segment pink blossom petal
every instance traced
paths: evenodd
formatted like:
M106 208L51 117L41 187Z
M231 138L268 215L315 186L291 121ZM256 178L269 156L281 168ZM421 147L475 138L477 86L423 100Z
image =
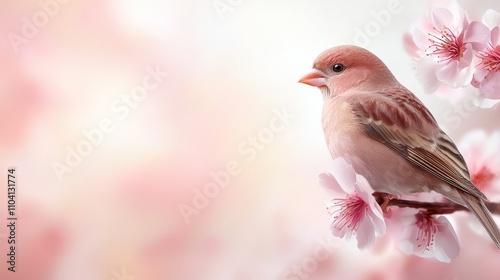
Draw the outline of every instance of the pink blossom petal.
M433 25L436 29L441 30L447 27L454 33L458 30L453 30L451 24L452 24L454 20L454 16L453 15L448 9L444 8L433 8L431 12L431 18Z
M471 83L473 75L475 69L474 64L470 64L470 65L460 70L456 76L453 83L450 84L451 87L456 88L465 86L470 83Z
M477 51L483 49L490 40L490 29L485 25L481 22L477 21L472 21L474 22L471 22L465 33L464 40L465 43L470 43L473 49Z
M442 66L437 68L436 72L436 76L438 80L447 84L453 87L452 84L456 83L455 82L455 78L457 74L459 71L458 66L459 62L455 60L453 60L446 63L442 64Z
M421 59L425 54L425 52L423 50L419 49L417 45L415 44L413 40L413 36L409 33L405 33L403 40L403 45L405 49L406 52L414 59Z
M375 232L376 236L381 236L385 234L386 230L386 226L384 218L381 210L380 207L376 201L373 201L370 205L371 211L367 211L367 215L370 219L373 225Z
M361 222L357 231L356 232L357 245L359 249L365 249L369 248L373 246L375 240L375 236L374 232L375 232L374 226L369 216L365 214L365 216Z
M396 215L393 218L393 220L398 222L404 225L404 226L408 226L415 222L415 216L419 211L419 210L412 208L400 208Z
M370 215L372 221L375 225L375 229L379 235L383 235L385 232L385 223L382 211L379 204L376 201L372 194L369 193L365 190L371 189L371 188L367 180L361 175L357 175L356 191L361 198L366 201L369 207L368 215Z
M422 50L427 50L429 46L429 39L428 34L417 27L412 30L412 35L413 41L418 48Z
M467 17L465 11L459 4L457 1L453 0L448 3L447 8L451 13L453 17L452 21L449 21L448 24L450 24L450 22L453 27L456 27L456 30L454 30L450 28L452 31L456 31L456 35L457 33L458 35L461 31L466 29L468 25L468 22Z
M475 87L479 87L479 84L484 81L489 72L489 71L483 68L482 68L475 70L473 77L473 84Z
M434 244L434 257L439 261L448 263L456 257L457 257L460 251L460 247L454 230L446 217L441 216L437 218L436 223L438 228L438 232L436 234Z
M354 186L356 182L356 173L353 167L342 157L339 157L333 160L332 165L333 174L340 186L345 192L350 193L354 193Z
M415 229L415 227L411 225L404 228L403 233L402 231L401 239L398 246L400 251L407 255L411 255L414 254L421 257L430 257L431 253L430 251L426 250L421 250L418 246L418 244L414 241L419 238L418 235L417 229Z
M436 76L438 80L449 85L454 88L462 87L468 84L472 81L474 70L474 65L469 63L466 67L462 68L459 67L459 62L455 60L452 60L436 69ZM464 62L468 59L472 59L472 49L469 48L464 51Z
M500 40L499 42L500 34L500 24L499 26L495 26L491 31L491 38L490 40L492 45L500 45Z
M476 88L479 88L480 84L480 82L478 82L478 79L477 81L473 75L473 79L471 81L471 85Z
M375 200L371 194L369 194L369 192L373 192L369 183L363 176L357 174L356 177L355 191L357 192L359 196L360 196L366 201L368 201L372 199Z
M428 38L429 33L434 32L435 32L432 22L430 17L425 17L419 20L418 20L412 28L411 31L412 38L415 45L421 50L428 50L429 46L429 36Z
M324 188L329 196L334 196L336 192L342 192L350 194L354 192L354 187L356 180L356 174L352 166L347 163L343 158L339 157L333 160L331 170L332 168L332 173L323 173L319 175L320 183Z
M497 26L500 26L500 13L497 12L497 11L490 9L489 9L483 14L482 21L487 27L491 29Z
M486 97L492 99L500 99L500 72L494 72L489 75L484 81L482 81L479 88L482 94Z
M368 208L367 208L363 219L360 223L356 233L357 245L359 249L364 249L372 247L374 243L376 236L380 236L385 235L386 227L381 208L375 200L373 196L369 194L363 189L359 187L359 184L363 185L368 183L364 177L357 175L358 180L357 185L357 193L366 203Z
M473 66L477 63L473 63L473 61L475 58L473 48L472 50L471 44L465 44L465 48L466 48L462 55L462 57L463 58L459 59L458 69L462 70L463 69L470 66ZM475 70L475 67L471 67L471 70Z
M321 186L322 186L327 193L328 197L334 197L336 193L340 192L344 192L343 188L341 187L333 175L329 173L321 173L319 176Z
M436 72L438 65L433 58L428 56L421 59L417 66L416 77L418 81L422 84L425 93L432 93L436 91L439 87L441 83L436 76Z

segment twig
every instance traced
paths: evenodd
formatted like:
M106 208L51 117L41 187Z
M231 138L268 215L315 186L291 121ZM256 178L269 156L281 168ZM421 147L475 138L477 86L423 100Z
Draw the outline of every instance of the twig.
M391 206L414 208L427 210L430 214L449 214L453 213L457 211L471 211L466 207L451 201L443 202L425 202L415 201L393 198L388 197L388 203L386 200L386 207ZM490 202L485 202L486 207L489 209L492 214L496 214L500 215L500 203ZM383 203L384 205L384 200L379 197L380 193L373 193L381 207Z

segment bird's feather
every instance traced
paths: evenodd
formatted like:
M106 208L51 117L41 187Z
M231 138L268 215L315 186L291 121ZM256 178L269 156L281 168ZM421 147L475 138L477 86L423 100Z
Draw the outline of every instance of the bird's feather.
M365 131L369 136L390 148L407 160L452 186L478 198L486 200L485 195L471 183L469 173L465 161L455 145L443 131L439 129L434 118L431 114L410 91L405 88L395 88L389 91L377 94L365 94L361 93L353 94L352 107L355 113L363 123Z
M478 198L467 193L461 192L460 195L465 204L472 212L477 218L483 226L496 245L499 250L500 248L500 231L498 228L489 211L482 200Z

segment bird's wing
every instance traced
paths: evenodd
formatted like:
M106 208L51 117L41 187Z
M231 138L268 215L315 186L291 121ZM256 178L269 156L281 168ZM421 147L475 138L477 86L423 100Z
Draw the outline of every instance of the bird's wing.
M432 115L418 99L405 88L400 88L378 94L357 94L350 102L355 113L364 124L365 132L371 137L387 146L404 158L445 182L459 189L476 197L486 200L486 196L470 182L470 176L465 161L453 142L438 126Z

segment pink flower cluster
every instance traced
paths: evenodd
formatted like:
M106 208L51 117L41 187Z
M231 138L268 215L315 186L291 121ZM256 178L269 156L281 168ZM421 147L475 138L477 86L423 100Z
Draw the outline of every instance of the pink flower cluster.
M483 96L490 99L500 99L500 14L493 10L487 10L484 14L481 21L470 21L465 11L457 2L453 0L444 7L436 7L431 10L430 17L425 18L418 22L412 32L413 42L420 51L415 52L420 58L417 67L417 77L423 85L426 92L431 93L436 91L443 83L453 88L459 88L470 84L479 89Z
M459 254L460 248L457 236L449 220L444 216L432 215L423 210L411 208L387 207L385 214L372 195L373 190L365 178L355 172L354 168L342 158L335 158L330 173L324 173L320 175L320 182L327 194L326 205L331 217L331 231L334 236L351 240L354 236L359 249L370 249L375 243L376 237L387 235L397 243L399 250L408 255L414 255L425 258L434 258L440 261L449 263ZM471 178L475 185L493 201L500 199L500 159L498 155L500 151L500 130L490 133L480 130L475 130L465 135L459 146L469 167ZM439 201L443 198L433 193L422 193L407 199L415 200ZM471 218L469 225L477 234L484 237L486 243L489 238L475 219Z
M356 236L358 248L362 249L371 247L374 243L375 237L383 235L386 231L386 227L381 208L375 200L370 191L370 186L366 179L362 176L357 174L352 167L342 158L337 158L333 162L332 174L328 173L320 174L320 184L328 191L327 208L331 216L331 228L333 235L350 240L352 236ZM333 198L337 192L341 192L345 193L345 198Z
M379 205L371 194L371 187L364 177L356 173L352 166L347 163L343 158L336 158L333 162L332 173L324 173L320 175L320 182L328 193L327 208L331 216L331 230L333 235L348 240L355 236L358 248L367 249L373 246L376 237L386 234L386 219L390 219L391 223L396 223L394 227L402 229L392 231L390 235L398 235L399 249L408 255L412 254L422 257L433 257L443 262L449 262L458 255L460 249L455 232L446 217L442 216L437 217L416 209L394 209L385 218ZM337 198L338 193L343 193L345 197Z

